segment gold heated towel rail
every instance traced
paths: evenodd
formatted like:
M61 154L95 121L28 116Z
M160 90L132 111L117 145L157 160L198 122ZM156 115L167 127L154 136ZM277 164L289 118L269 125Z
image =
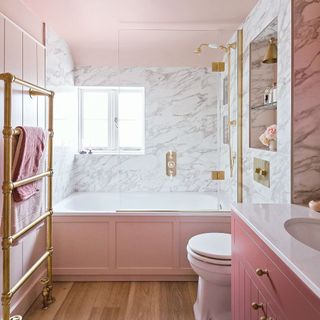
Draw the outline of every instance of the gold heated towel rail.
M4 125L3 129L4 147L4 159L3 194L3 233L2 240L3 262L3 290L2 294L3 320L10 320L10 305L12 297L18 290L45 261L47 261L47 277L40 281L44 286L42 290L44 309L55 300L52 296L52 255L53 251L52 242L52 198L53 154L53 104L54 92L50 91L38 86L20 79L9 73L1 73L0 80L4 81ZM14 182L12 180L12 136L20 134L20 130L12 128L11 124L12 106L12 83L18 84L29 89L30 96L44 96L48 97L48 148L47 171L29 178ZM12 190L18 187L44 178L47 177L47 209L41 216L16 233L12 234L11 224L12 218ZM15 285L11 287L10 280L11 248L15 241L28 232L43 221L46 221L46 251L24 275L19 280Z

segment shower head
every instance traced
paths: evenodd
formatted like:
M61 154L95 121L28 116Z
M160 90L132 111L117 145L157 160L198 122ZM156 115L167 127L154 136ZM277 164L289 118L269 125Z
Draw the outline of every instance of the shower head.
M194 50L195 55L196 54L200 54L202 53L202 49L203 47L207 47L213 49L219 49L225 51L223 52L227 52L229 48L235 48L235 43L229 44L227 46L219 45L215 43L212 43L208 44L202 44Z
M198 54L198 55L202 53L202 48L205 47L209 47L209 44L202 44L194 50L194 54Z

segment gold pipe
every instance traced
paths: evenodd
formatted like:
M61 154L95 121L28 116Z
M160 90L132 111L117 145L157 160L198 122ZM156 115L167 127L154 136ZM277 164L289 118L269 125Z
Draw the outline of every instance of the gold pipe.
M235 124L234 123L231 119L231 49L235 49L236 43L232 43L227 45L227 52L228 76L228 127L229 147L229 155L230 173L230 177L233 177L234 161L234 159L232 149L232 141L231 126Z
M14 130L13 128L13 133L11 133L15 136L19 136L21 133L21 129L19 128L15 128Z
M41 94L48 96L52 96L53 95L53 91L48 90L39 86L38 86L26 81L19 78L18 78L12 74L8 73L4 73L0 74L0 80L4 80L6 82L12 82L18 84L19 84L33 90L34 94L38 93Z
M11 127L11 100L12 86L11 77L8 75L4 77L4 126L3 130L4 148L3 187L3 237L2 241L3 259L3 289L2 294L3 316L3 320L10 320L10 308L11 298L9 294L10 288L10 242L11 230L12 186L12 135L13 131Z
M11 289L8 294L10 298L14 295L19 288L28 280L31 276L41 265L50 255L51 253L47 251L47 252L44 253L35 263L20 279Z
M41 179L45 177L49 177L53 174L52 170L50 170L31 177L20 180L12 183L12 188L16 188L22 186L36 181Z
M237 202L243 202L243 29L237 31L237 93L238 103L237 122L238 126L237 127Z
M46 299L45 308L54 301L52 294L52 280L53 276L52 271L53 266L52 259L53 248L52 231L52 215L49 215L46 220L47 226L46 230L47 232L46 236L47 240L47 251L51 253L48 257L47 270L47 277L48 283L47 281L46 291L43 292L44 298ZM54 93L49 97L48 114L48 129L49 133L48 142L48 171L53 172L53 138L54 134L53 127L53 105ZM53 173L47 178L47 190L48 194L47 201L47 210L52 212L53 201L52 197L53 189ZM44 293L48 295L46 297Z
M18 232L11 236L11 243L12 243L29 231L34 227L40 223L48 217L48 216L52 214L52 212L48 211L46 212L35 220L29 224L29 225L22 229Z

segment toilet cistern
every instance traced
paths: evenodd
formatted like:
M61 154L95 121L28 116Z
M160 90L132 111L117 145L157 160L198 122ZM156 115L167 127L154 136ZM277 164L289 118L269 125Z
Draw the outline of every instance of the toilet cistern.
M168 151L166 154L166 175L170 177L176 176L176 152L174 151Z

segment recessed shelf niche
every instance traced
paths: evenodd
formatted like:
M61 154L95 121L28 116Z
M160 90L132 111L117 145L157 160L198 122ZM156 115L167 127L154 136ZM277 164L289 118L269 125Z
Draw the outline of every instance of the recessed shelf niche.
M276 49L277 45L278 34L277 30L278 28L277 19L274 19L250 44L250 147L260 149L270 150L270 148L262 143L259 138L269 126L277 124L277 53ZM265 60L268 56L269 60ZM276 152L276 149L271 150Z

